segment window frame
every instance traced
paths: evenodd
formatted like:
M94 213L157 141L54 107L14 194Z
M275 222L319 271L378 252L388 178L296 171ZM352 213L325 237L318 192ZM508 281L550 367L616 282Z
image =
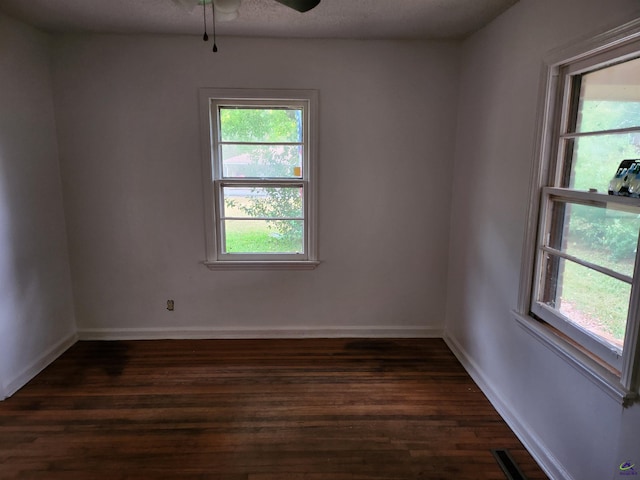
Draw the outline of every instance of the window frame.
M640 207L640 200L566 188L559 188L554 182L561 178L566 153L561 146L569 131L572 105L568 98L572 91L571 80L574 76L639 56L640 50L640 18L616 28L569 46L550 52L543 66L534 157L532 168L528 211L523 250L518 304L513 313L518 322L525 330L582 373L623 405L628 405L638 398L640 359L640 248L635 260L635 275L631 290L627 330L621 359L618 363L598 348L591 350L568 336L554 317L553 312L536 302L541 282L545 278L542 269L543 260L538 253L544 250L546 226L550 220L550 203L553 199L578 204L629 206Z
M319 263L317 253L317 127L318 94L317 90L284 90L204 88L200 90L200 101L205 224L205 265L210 269L290 269L307 270L316 268ZM287 108L301 109L303 120L303 137L301 142L295 142L303 147L302 177L225 177L222 161L218 107L228 107ZM298 253L229 253L223 251L224 220L222 204L224 187L301 187L303 192L304 252Z
M538 246L535 265L532 298L530 308L531 312L563 334L571 338L583 347L601 359L616 371L622 372L624 359L623 355L615 349L608 347L600 342L587 332L565 321L555 309L538 300L544 285L546 265L549 261L544 258L543 252L552 255L557 258L571 261L597 272L602 273L629 284L631 288L631 296L637 290L640 279L631 277L594 264L588 261L553 248L545 238L553 222L552 203L557 201L572 205L584 205L605 208L627 207L636 210L640 215L640 201L635 199L563 188L544 186L541 193L542 198L538 238ZM635 271L640 272L638 265L640 255L636 255L635 262ZM626 334L625 343L622 350L626 351L630 336ZM635 318L630 307L628 317ZM633 330L634 325L630 325L629 331Z

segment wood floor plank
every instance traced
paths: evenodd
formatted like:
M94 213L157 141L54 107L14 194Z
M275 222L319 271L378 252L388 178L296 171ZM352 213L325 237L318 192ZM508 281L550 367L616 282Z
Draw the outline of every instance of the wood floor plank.
M206 340L79 342L16 394L0 404L0 479L86 479L355 480L445 479L504 480L504 475L490 452L491 448L507 448L530 480L547 478L440 339L306 339L302 340Z

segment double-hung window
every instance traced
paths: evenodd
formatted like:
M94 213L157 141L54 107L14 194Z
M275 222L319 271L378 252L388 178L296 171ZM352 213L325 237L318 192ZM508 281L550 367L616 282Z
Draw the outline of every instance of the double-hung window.
M637 394L638 342L640 327L640 46L636 24L631 34L606 37L602 45L594 45L585 53L568 55L568 60L559 61L549 67L545 114L541 130L540 167L536 172L537 183L532 193L532 212L529 232L530 246L527 253L531 258L527 301L519 307L555 338L555 345L565 344L564 351L593 375L615 395L627 401Z
M205 263L211 268L277 268L312 269L318 264L316 253L316 158L315 151L317 95L316 91L307 91L202 89L201 104L203 129L207 258Z

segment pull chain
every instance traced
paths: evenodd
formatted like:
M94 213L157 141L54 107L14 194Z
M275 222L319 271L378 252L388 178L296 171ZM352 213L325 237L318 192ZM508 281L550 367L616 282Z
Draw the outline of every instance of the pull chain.
M212 13L213 33L213 46L212 50L214 53L218 51L218 48L216 44L216 35L215 14L215 8L214 1L212 0L211 3L212 9Z
M203 41L208 41L207 27L206 22L206 4L203 0L202 6L203 4L203 20L204 28Z

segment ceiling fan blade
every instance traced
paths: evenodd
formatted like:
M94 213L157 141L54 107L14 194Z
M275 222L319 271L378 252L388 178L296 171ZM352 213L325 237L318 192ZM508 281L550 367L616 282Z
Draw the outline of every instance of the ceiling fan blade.
M320 2L320 0L274 0L280 3L299 12L305 12L310 10L317 6Z

